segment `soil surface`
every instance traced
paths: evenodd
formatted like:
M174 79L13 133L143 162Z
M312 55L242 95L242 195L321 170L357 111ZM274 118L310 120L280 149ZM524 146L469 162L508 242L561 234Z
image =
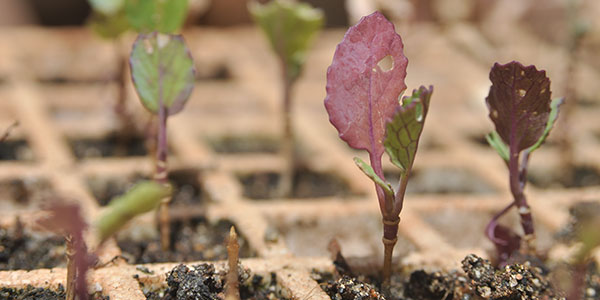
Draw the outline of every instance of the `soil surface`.
M226 272L215 272L214 266L210 264L193 265L190 269L184 265L177 266L172 271L168 273L167 282L168 286L165 291L144 291L147 299L156 300L162 299L167 300L210 299L224 299L224 293ZM285 292L277 285L276 277L274 273L269 274L269 276L263 276L256 274L252 275L250 270L238 265L238 270L240 286L240 299L289 299L283 296Z
M336 280L331 274L314 274L321 287L332 299L407 299L420 300L461 299L483 299L506 300L535 299L562 299L562 295L554 288L550 281L551 276L543 269L526 262L522 264L515 263L499 269L491 265L489 261L473 255L469 255L461 262L464 273L454 272L427 272L420 270L409 273L395 272L391 279L391 287L387 289L381 289L381 283L373 276L350 277L345 274L338 275Z
M19 228L19 226L15 226L8 229L0 228L0 270L29 270L41 268L50 268L62 266L66 264L64 243L65 244L64 238L60 236L34 233Z
M216 139L209 140L209 143L215 152L221 154L237 154L260 153L274 154L280 152L280 144L277 138L265 136L227 136Z
M28 286L24 289L0 288L0 300L62 300L66 298L66 292L63 286L60 284L58 290L52 290L44 288L37 288L32 286ZM97 293L90 296L89 300L110 300L109 296L103 296Z
M140 135L135 135L126 138L122 138L116 133L111 133L101 138L87 138L71 140L69 142L74 154L78 159L82 159L100 157L119 157L144 156L148 154L145 144L146 140L144 136Z
M353 195L349 186L343 179L330 174L317 173L307 169L298 169L294 175L293 184L293 190L290 198L307 198L330 197L335 196L343 198ZM266 172L240 176L240 180L244 188L243 195L251 199L271 199L277 197L280 174L273 172Z
M125 235L120 235L118 239L118 245L123 250L123 255L130 263L137 264L164 262L182 262L204 260L222 260L227 258L226 244L225 243L232 223L224 220L220 221L215 224L210 224L205 218L195 218L183 221L173 221L171 224L171 250L166 252L162 252L159 236L156 229L140 228L134 228ZM242 258L254 256L243 236L238 236L238 242L240 245L240 257Z
M205 204L207 200L203 192L198 179L199 171L192 169L180 169L171 171L168 176L169 181L175 185L175 193L171 200L170 205L200 205ZM130 188L134 186L137 181L150 179L142 174L137 173L121 178L114 178L92 177L88 178L87 184L94 197L98 201L99 205L104 206L110 203L112 199L127 192Z

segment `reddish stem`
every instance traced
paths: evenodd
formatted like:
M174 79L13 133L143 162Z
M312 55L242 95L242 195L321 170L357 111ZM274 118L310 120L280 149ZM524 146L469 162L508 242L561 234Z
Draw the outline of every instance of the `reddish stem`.
M157 145L157 153L156 166L155 181L161 184L168 184L168 178L167 157L168 153L167 134L166 130L168 113L167 112L167 108L161 104L159 110L158 118L159 117ZM168 205L170 198L164 198L160 204L159 211L159 225L160 229L162 250L165 251L169 250L170 246L169 214Z

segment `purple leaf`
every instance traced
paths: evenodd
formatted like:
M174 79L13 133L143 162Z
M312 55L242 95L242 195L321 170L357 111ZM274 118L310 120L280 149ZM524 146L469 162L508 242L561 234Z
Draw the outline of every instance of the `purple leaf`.
M519 63L514 61L504 65L495 64L490 73L490 79L492 83L486 102L490 112L489 116L495 124L496 131L513 152L519 152L535 144L544 133L551 109L551 102L550 81L543 70L538 71L535 66L525 67Z
M337 46L332 63L327 72L327 96L324 102L331 122L338 130L340 138L347 142L353 148L367 150L373 159L380 160L384 150L383 142L387 120L391 118L399 105L399 96L406 88L404 81L406 75L407 59L403 53L403 44L400 36L395 32L394 25L390 22L378 11L368 16L362 18L359 23L348 30L341 43Z

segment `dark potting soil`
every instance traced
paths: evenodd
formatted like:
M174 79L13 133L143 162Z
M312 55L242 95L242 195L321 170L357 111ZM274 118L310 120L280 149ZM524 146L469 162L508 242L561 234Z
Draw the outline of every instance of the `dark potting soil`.
M22 289L6 288L0 288L0 300L62 300L66 298L66 292L63 286L60 284L57 290L53 290L45 288L38 288L28 285L27 287ZM111 299L107 296L104 296L99 293L95 293L88 298L91 300L107 300Z
M29 161L33 161L34 157L33 152L29 146L26 140L22 139L16 140L10 140L10 139L0 143L0 160L10 160Z
M344 180L331 174L317 173L307 169L298 169L293 178L293 188L291 198L306 198L329 197L335 196L342 197L352 196L353 195L349 186ZM278 188L281 174L273 172L266 172L264 173L257 173L240 176L240 180L243 186L243 196L253 199L270 199L278 197Z
M223 299L225 288L226 271L216 272L214 266L210 264L193 265L190 269L184 265L180 265L176 267L168 273L167 282L168 286L166 290L162 291L147 291L142 287L147 298L153 300L177 300L200 299ZM238 264L240 299L285 299L283 290L277 285L276 277L274 273L270 273L267 277L256 274L252 275L249 269L243 267Z
M29 270L41 268L52 268L66 265L65 252L65 241L63 237L54 235L46 235L38 233L32 233L17 226L6 229L0 227L0 270Z
M203 192L198 179L199 175L199 171L194 169L177 169L169 172L168 179L175 187L175 193L171 200L170 205L200 205L205 204L207 200ZM141 180L148 180L147 176L137 173L125 177L117 178L111 177L107 178L103 177L88 177L87 184L97 202L102 206L108 205L113 198L123 194Z
M539 267L535 267L526 262L522 264L513 264L501 269L493 267L489 261L473 255L468 255L462 262L462 267L465 274L457 272L435 272L431 273L421 270L413 271L409 275L397 272L392 276L390 288L385 291L381 290L380 281L373 277L360 276L356 278L344 276L335 280L331 274L315 274L316 278L323 290L334 300L367 299L408 299L412 300L471 299L515 300L526 299L561 299L561 295L555 290L550 282L550 276Z
M180 221L176 220L171 223L171 250L165 252L161 250L161 243L157 232L153 231L153 237L149 237L145 236L133 237L131 233L128 237L120 236L118 240L118 245L123 250L123 255L130 263L139 264L165 262L183 262L205 260L222 260L227 258L226 243L232 223L223 219L215 224L209 223L205 218L195 218L190 220ZM243 236L238 235L238 242L240 246L240 257L244 258L254 256Z
M126 138L122 138L116 133L112 133L100 138L88 138L69 140L69 143L75 156L80 159L103 157L120 157L143 156L148 154L145 144L146 138L141 135L135 135Z
M209 142L214 151L220 154L236 154L259 153L263 153L274 154L280 152L280 144L277 138L265 136L226 136L216 139L210 139Z

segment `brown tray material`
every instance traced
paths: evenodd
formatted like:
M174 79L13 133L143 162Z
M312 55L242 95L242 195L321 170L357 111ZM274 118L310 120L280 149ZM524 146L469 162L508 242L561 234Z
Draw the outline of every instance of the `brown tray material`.
M275 272L279 283L296 299L328 299L309 274L314 270L331 271L333 266L325 246L332 237L338 238L345 256L379 258L382 246L380 218L372 184L353 164L352 157L365 155L349 148L337 138L323 107L325 74L336 45L343 35L343 29L330 29L323 32L311 52L303 77L294 90L294 119L300 156L305 169L336 178L345 185L343 196L305 197L297 199L249 199L240 178L250 174L281 171L285 164L275 151L260 152L261 145L249 153L216 150L215 143L249 136L276 143L280 133L278 68L265 40L255 28L190 29L184 33L199 71L196 88L185 110L169 120L170 166L172 170L190 169L192 180L203 190L202 202L188 209L173 209L174 217L189 218L202 215L212 222L224 219L233 222L256 257L242 259L241 263L255 272ZM400 265L430 268L456 268L465 254L474 253L487 257L493 246L482 234L487 219L510 201L507 170L492 149L480 142L491 127L484 102L489 87L488 70L494 61L506 62L514 59L546 69L553 82L554 95L561 96L565 51L526 31L515 31L505 43L497 43L497 37L487 31L463 23L451 25L445 32L432 23L397 27L403 38L409 63L407 85L413 89L419 84L433 84L435 88L432 106L415 166L415 173L401 218L399 238L395 253ZM15 120L20 121L9 140L24 140L31 160L0 160L0 182L43 180L51 192L80 203L87 217L92 218L102 211L89 184L95 179L150 177L152 172L152 159L146 156L90 157L77 158L72 149L74 141L99 140L118 129L118 120L111 111L117 91L116 76L120 49L93 36L85 29L58 29L20 28L0 30L0 52L4 58L0 64L0 128L6 128ZM179 262L134 266L114 257L122 252L112 240L99 257L104 266L91 272L90 288L114 299L144 299L139 282L164 286L165 274ZM572 189L538 188L530 183L526 190L538 228L540 249L549 250L553 243L553 233L567 222L569 206L576 201L597 201L598 185ZM576 109L573 118L575 163L589 168L593 176L600 177L600 158L597 154L599 125L593 120L600 107L600 99L590 98L585 109ZM65 283L65 268L27 271L0 271L0 287L22 287L29 285L54 288ZM14 193L1 193L0 227L14 226L16 216L34 231L41 203L34 202L23 205L14 202ZM555 167L559 155L556 147L548 146L533 154L531 169L542 173ZM126 84L128 108L137 123L144 124L150 117L140 106L129 80ZM600 81L599 68L583 64L579 71L589 80ZM153 215L149 214L132 223L128 231L137 226L152 226ZM599 88L595 84L584 87L587 94ZM481 41L495 41L488 48ZM389 164L385 166L392 174L395 169ZM224 268L224 262L219 261L216 268Z

